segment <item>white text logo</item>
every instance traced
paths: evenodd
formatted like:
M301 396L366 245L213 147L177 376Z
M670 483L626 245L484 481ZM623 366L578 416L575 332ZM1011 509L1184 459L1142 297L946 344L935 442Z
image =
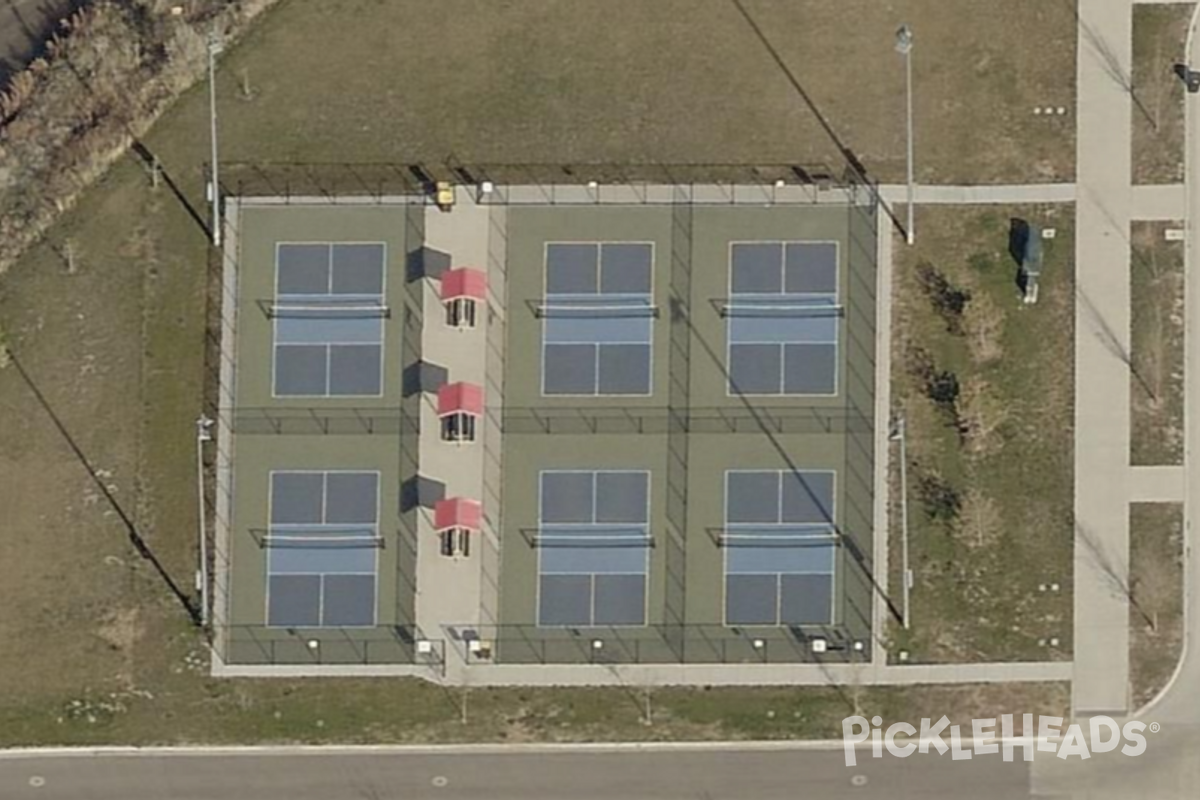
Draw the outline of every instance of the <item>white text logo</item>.
M972 720L965 744L962 730L944 715L935 723L922 718L919 730L909 723L897 722L882 730L882 717L876 716L869 721L860 715L843 719L843 741L846 766L856 766L856 747L870 738L873 758L882 758L884 748L893 756L906 757L915 752L928 753L931 747L940 755L950 751L952 760L965 760L977 755L990 755L1003 751L1004 761L1012 761L1014 749L1022 749L1024 761L1033 761L1035 751L1052 752L1062 759L1075 756L1087 760L1092 754L1113 751L1124 741L1121 751L1126 756L1138 756L1146 750L1145 723L1130 720L1122 728L1109 716L1095 716L1088 720L1090 738L1085 736L1080 723L1072 723L1064 729L1062 717L1039 716L1034 737L1034 714L1022 714L1023 736L1014 736L1013 714L1000 716L998 731L996 718ZM1149 726L1152 731L1159 729L1156 723Z

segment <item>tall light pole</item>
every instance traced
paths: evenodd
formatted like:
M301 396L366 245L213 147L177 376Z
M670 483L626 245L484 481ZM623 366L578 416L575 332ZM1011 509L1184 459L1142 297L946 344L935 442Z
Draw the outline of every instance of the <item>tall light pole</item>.
M913 34L909 26L903 25L896 33L896 50L905 58L906 82L907 129L907 212L906 235L907 244L912 245L915 241L914 216L915 183L914 174L914 143L912 59Z
M222 41L215 31L208 35L207 45L209 89L211 156L209 195L212 207L212 242L215 247L220 247L222 238L222 226L220 206L219 173L215 72L216 56L222 51Z
M200 596L200 617L201 625L207 627L209 620L209 583L206 502L204 476L204 444L212 440L212 428L215 421L203 414L196 421L196 446L197 470L199 526L199 555L200 567L197 574Z
M903 626L906 630L910 628L909 593L912 583L912 575L909 565L908 540L907 477L906 420L902 411L896 419L890 439L898 441L900 454L901 512L902 539L901 544L902 592L902 616Z

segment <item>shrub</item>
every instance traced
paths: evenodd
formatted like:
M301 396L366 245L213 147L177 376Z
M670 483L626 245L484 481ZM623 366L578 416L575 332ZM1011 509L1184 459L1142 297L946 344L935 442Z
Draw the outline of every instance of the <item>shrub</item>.
M954 286L943 273L926 260L917 266L917 276L921 286L930 302L933 309L943 321L948 332L954 335L961 335L963 331L962 318L968 303L971 299L971 294L968 290Z
M962 499L959 492L937 473L929 472L921 475L917 488L918 497L925 512L930 520L946 523L952 523L958 519L962 509Z
M0 98L0 275L66 210L73 205L82 190L100 177L182 92L205 74L205 35L214 29L232 37L277 0L194 0L172 3L161 0L98 0L73 14L46 45L46 55L12 78ZM178 4L185 12L177 17L170 10Z

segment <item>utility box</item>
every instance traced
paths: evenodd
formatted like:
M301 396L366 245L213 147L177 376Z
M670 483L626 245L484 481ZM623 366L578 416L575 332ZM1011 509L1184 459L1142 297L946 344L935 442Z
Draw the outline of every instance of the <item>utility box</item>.
M1042 232L1037 226L1029 225L1027 229L1022 249L1022 255L1020 267L1020 281L1022 289L1023 302L1027 304L1035 304L1038 298L1039 282L1042 270L1043 259Z

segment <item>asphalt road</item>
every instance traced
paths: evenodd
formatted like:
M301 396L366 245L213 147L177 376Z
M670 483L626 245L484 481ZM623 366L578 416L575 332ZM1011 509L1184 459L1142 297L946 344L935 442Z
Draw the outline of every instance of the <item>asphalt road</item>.
M329 750L281 753L129 755L0 757L0 796L6 800L311 800L597 800L820 800L889 798L1001 800L1029 797L1028 765L1019 761L1005 763L996 755L951 763L949 755L871 758L861 750L858 767L845 767L842 750L705 749L640 751L506 750L356 752Z

